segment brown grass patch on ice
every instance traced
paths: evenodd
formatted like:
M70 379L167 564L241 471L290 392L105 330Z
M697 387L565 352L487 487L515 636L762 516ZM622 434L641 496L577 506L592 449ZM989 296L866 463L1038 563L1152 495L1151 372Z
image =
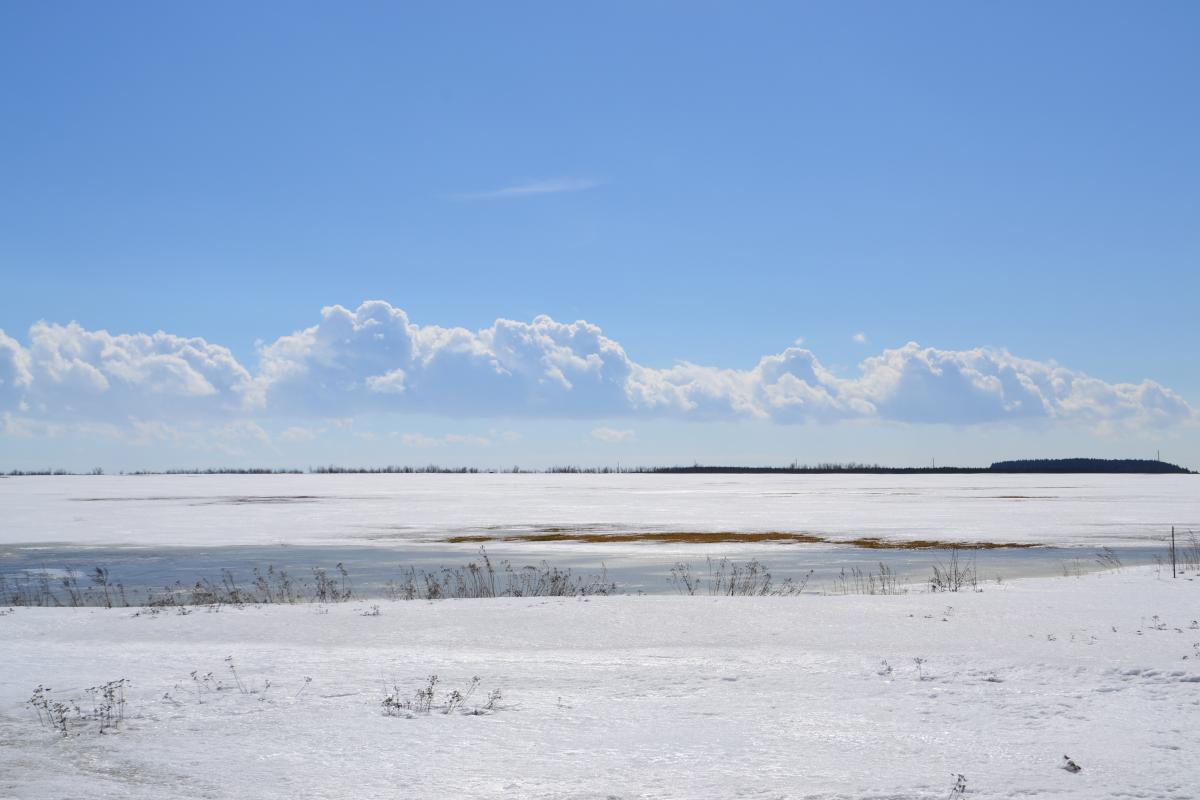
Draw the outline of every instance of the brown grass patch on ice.
M766 532L692 531L614 533L592 533L579 530L572 531L560 528L551 528L539 532L502 535L494 534L453 535L445 540L450 543L521 542L525 543L570 542L601 544L652 542L700 544L773 542L808 544L840 544L869 549L945 549L956 548L968 550L1017 549L1036 547L1037 544L989 542L961 542L925 539L911 540L887 540L876 537L862 537L846 540L805 533L770 531Z
M830 543L845 544L868 549L945 549L982 550L1005 549L1025 549L1040 546L1031 543L979 542L959 542L943 540L929 540L925 539L911 540L886 540L875 537L861 537L856 539L846 540L829 540Z

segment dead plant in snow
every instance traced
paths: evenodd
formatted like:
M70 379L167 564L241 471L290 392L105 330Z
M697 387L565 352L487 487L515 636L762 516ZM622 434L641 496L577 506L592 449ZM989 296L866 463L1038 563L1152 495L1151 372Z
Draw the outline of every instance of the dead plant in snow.
M124 720L126 704L125 690L129 684L128 678L122 678L85 689L91 706L90 710L84 708L85 699L77 697L59 699L54 696L50 687L38 685L27 702L34 710L40 723L65 737L85 732L94 723L99 734L107 734L118 729Z
M965 560L960 557L958 548L952 547L946 560L933 565L929 583L931 591L943 591L958 592L966 588L978 592L978 578L974 559Z
M472 705L471 701L481 682L480 676L473 676L466 688L461 690L456 689L440 694L438 688L440 680L437 675L430 675L423 686L406 696L394 680L390 687L385 686L385 698L380 702L385 715L412 718L416 716L437 713L448 715L455 713L473 716L481 716L497 711L503 695L498 688L489 692L485 703Z
M786 596L803 594L813 573L812 569L798 581L788 578L780 583L774 583L771 574L761 562L754 560L743 563L731 562L727 557L716 561L706 558L707 575L694 574L690 563L678 562L671 569L670 581L678 593L688 595L705 594L716 596Z

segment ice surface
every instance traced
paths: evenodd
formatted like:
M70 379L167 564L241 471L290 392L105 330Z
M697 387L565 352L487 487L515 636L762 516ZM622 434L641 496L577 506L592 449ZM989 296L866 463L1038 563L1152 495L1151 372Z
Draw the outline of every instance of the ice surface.
M1200 479L1195 476L1097 475L964 475L960 476L792 475L495 475L100 476L7 478L0 480L0 544L128 545L150 547L257 545L413 545L439 542L454 534L488 533L498 535L564 528L594 532L679 531L776 531L809 532L836 538L875 536L896 539L1017 542L1090 547L1161 542L1172 525L1200 530Z

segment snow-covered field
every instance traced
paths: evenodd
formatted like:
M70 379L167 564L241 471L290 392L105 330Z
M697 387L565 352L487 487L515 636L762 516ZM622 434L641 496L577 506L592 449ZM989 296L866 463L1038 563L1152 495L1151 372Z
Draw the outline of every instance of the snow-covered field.
M1019 542L1090 547L1160 542L1171 525L1200 529L1200 477L1129 475L971 475L950 476L802 475L402 475L130 476L0 478L0 545L62 543L91 546L373 545L391 547L441 541L454 534L532 532L563 529L596 532L677 531L779 531L812 533L837 539L871 536L898 539Z
M907 594L765 597L635 596L408 601L356 599L346 603L207 608L0 608L0 798L670 797L949 798L961 773L967 797L1196 798L1200 759L1200 576L1170 577L1170 568L1130 567L1073 577L984 580L981 592L931 593L925 588L931 551L873 551L833 544L495 543L491 552L581 570L614 563L625 590L672 591L664 576L670 563L726 555L799 571L883 558L912 581ZM1159 554L1171 525L1200 532L1200 482L1193 476L991 476L286 475L8 478L0 480L0 572L107 563L118 579L160 586L234 565L243 579L249 567L279 557L299 573L345 559L358 582L392 575L396 562L461 565L479 544L448 544L449 536L584 533L779 531L848 538L1039 543L1051 549L979 551L979 576L1034 574L1021 560L1045 559L1040 575L1061 573L1065 553L1078 553L1072 575L1098 568L1097 547L1146 561ZM434 706L479 675L480 686L462 708L484 713L385 713L385 696L411 701L431 673L440 676ZM99 734L90 687L127 678L125 719L115 731ZM50 687L46 705L63 702L69 736L57 732L27 703L39 685ZM1065 754L1084 768L1076 774L1060 768ZM809 590L831 588L819 572Z
M976 593L913 593L897 596L543 598L409 602L358 603L162 611L154 615L135 609L18 608L0 617L0 798L179 798L696 797L947 798L960 772L969 798L1196 798L1200 791L1200 581L1142 567L1069 578L1008 581ZM89 686L128 677L126 720L115 733L99 735L94 722L74 723L67 738L41 725L25 702L39 683L53 688L54 698L83 698ZM494 687L503 693L497 711L485 714L386 716L380 703L393 682L408 696L433 672L442 678L438 694L482 678L474 706ZM223 682L224 690L204 689L192 672ZM1084 768L1075 775L1059 767L1066 754ZM248 693L239 690L225 659L230 656Z

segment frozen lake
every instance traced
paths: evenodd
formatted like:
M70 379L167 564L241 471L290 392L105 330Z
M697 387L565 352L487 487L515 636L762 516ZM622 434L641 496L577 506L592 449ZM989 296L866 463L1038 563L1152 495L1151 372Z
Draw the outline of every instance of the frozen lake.
M452 538L481 539L494 559L521 564L542 561L587 574L604 569L628 590L666 591L670 566L679 560L701 565L707 556L760 560L781 578L816 571L816 587L842 568L867 568L885 559L899 574L920 579L945 552L934 550L870 550L838 543L871 537L887 542L1033 543L1034 549L975 551L981 577L1061 574L1067 561L1077 568L1095 567L1095 551L1111 547L1126 564L1149 563L1163 554L1171 526L1200 532L1200 478L1189 476L1103 475L533 475L383 475L151 476L20 477L0 479L0 571L104 565L129 586L155 586L271 564L302 572L343 562L366 592L402 565L426 569L462 565L476 556L481 542L451 543ZM597 537L661 533L784 533L822 537L827 542L609 542ZM589 541L526 541L530 537L586 535Z

